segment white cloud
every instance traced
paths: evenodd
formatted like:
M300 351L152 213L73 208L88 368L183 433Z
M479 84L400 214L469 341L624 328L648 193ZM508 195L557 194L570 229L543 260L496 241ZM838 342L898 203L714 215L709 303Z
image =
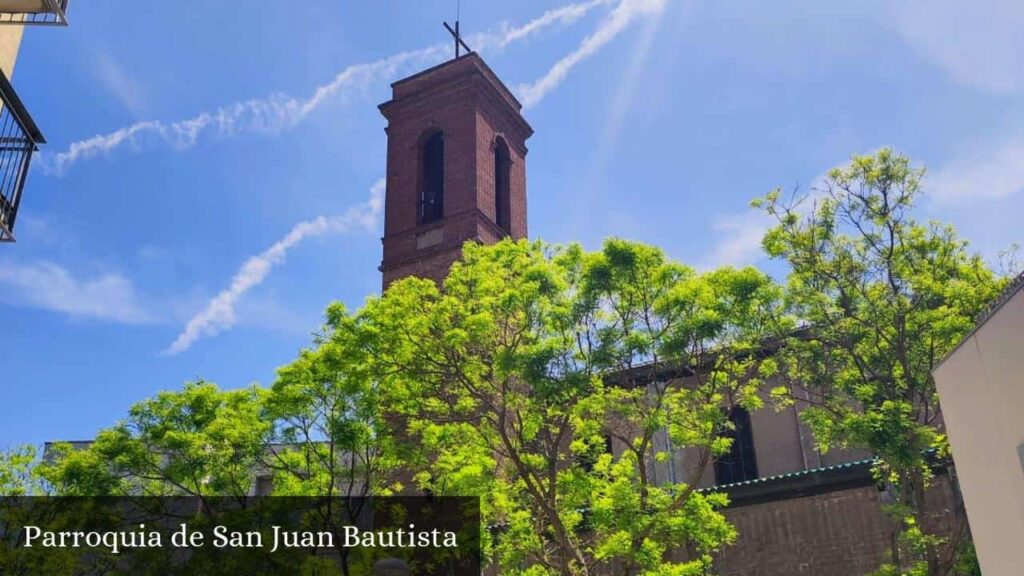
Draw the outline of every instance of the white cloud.
M926 198L940 209L956 208L961 211L984 201L999 201L1019 194L1024 195L1024 140L1014 139L995 147L957 158L937 170L928 172L922 186ZM710 268L721 265L740 265L754 263L762 257L761 239L774 222L770 217L756 210L721 215L713 221L712 226L716 239L703 267ZM826 176L822 174L812 180L806 197L797 208L798 214L807 215L825 193Z
M1018 93L1024 89L1024 3L1014 0L993 0L982 2L936 2L925 0L898 2L887 2L879 13L894 26L907 43L922 56L941 68L955 82L993 93Z
M274 267L283 263L288 251L306 238L331 233L362 231L371 232L376 229L383 206L385 183L383 179L374 184L368 201L352 208L337 216L322 216L296 224L286 236L259 254L248 259L234 276L229 286L208 302L204 309L190 319L183 330L164 352L168 355L174 355L184 351L201 338L214 335L237 324L235 307L244 294L264 281Z
M340 96L365 90L388 78L393 78L402 70L435 61L447 54L450 47L445 44L396 54L373 62L348 66L327 84L317 87L309 97L301 98L281 94L234 103L210 112L203 112L189 119L169 123L156 120L141 121L109 133L74 142L64 151L51 155L42 153L40 162L44 170L54 175L62 175L76 162L109 153L125 145L141 146L146 143L160 143L181 151L194 146L201 134L208 132L221 136L229 136L242 132L276 133L295 125L325 103ZM596 7L607 4L609 0L590 0L552 10L519 27L504 27L498 32L475 35L476 49L500 48L528 38L553 25L572 23ZM660 3L661 0L642 0L641 4ZM622 4L635 4L638 0L625 0Z
M577 49L554 64L545 75L532 83L519 85L516 90L525 108L529 108L539 103L551 91L559 86L575 66L597 53L601 48L613 40L637 18L645 16L660 16L663 12L668 0L621 0L608 16L593 33L585 37Z
M144 91L140 83L127 74L124 70L110 54L104 52L97 55L93 64L93 73L101 85L128 109L136 117L144 111Z
M962 204L976 202L980 200L999 200L1024 191L1024 141L1010 141L1000 147L982 154L975 154L955 160L937 171L929 174L924 183L924 189L927 196L942 204Z
M774 217L757 208L750 208L745 211L719 215L712 220L711 227L717 238L710 251L700 266L703 270L722 266L744 266L754 264L766 257L761 243L766 233L779 222ZM800 186L790 191L783 191L783 201L787 203L796 202L792 207L796 214L804 218L810 216L819 205L820 201L827 196L827 171L810 180L810 184L804 188Z
M752 264L763 257L761 242L765 234L772 225L771 217L759 211L752 209L744 212L719 216L712 223L712 230L719 239L713 246L711 251L700 267L705 270L723 266L740 266Z
M119 274L105 273L90 277L77 277L65 268L50 262L23 264L8 261L0 265L0 284L6 285L11 289L6 295L8 303L32 307L79 317L122 323L135 324L153 321L153 317L143 309L131 281Z
M30 243L30 245L52 245L57 244L63 240L53 223L46 219L37 216L33 213L19 214L17 221L17 226L15 234L19 242L23 242Z

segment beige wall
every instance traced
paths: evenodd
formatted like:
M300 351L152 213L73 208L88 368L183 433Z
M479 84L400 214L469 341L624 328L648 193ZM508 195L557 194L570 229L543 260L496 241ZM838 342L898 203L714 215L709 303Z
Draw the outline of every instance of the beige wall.
M762 477L781 475L816 467L817 463L806 452L807 446L802 437L810 435L799 420L797 409L794 405L781 410L776 410L768 393L761 394L764 405L762 409L753 411L750 415L758 474ZM774 382L770 382L766 389L778 384Z
M751 413L751 423L758 474L762 478L866 459L870 457L870 452L850 449L834 449L824 454L818 452L812 433L798 416L804 405L792 406L777 411L766 391L760 395L764 404L762 408ZM694 478L699 468L699 452L693 448L678 449L672 446L665 431L659 431L654 438L654 451L668 451L673 456L666 462L651 463L648 472L655 483L672 482L688 482ZM700 489L715 485L714 466L709 464L696 483ZM765 391L778 384L773 380L766 384ZM682 385L686 386L686 379L681 379Z
M1019 291L986 321L948 358L934 372L969 521L976 545L982 570L986 576L1019 576L1024 565L1024 418L1024 291Z
M22 25L0 25L0 69L9 79L13 76L14 68L24 28Z

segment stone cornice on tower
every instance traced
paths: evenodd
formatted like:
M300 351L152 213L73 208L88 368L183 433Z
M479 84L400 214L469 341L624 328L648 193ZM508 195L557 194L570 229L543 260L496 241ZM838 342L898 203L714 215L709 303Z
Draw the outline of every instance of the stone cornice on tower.
M389 119L408 113L419 113L422 106L432 104L439 95L447 93L453 96L455 91L464 90L470 91L487 103L489 111L496 114L514 129L516 138L510 139L510 145L527 140L535 131L521 114L522 105L512 92L477 53L472 52L427 69L392 83L392 99L378 106L381 113ZM526 150L523 145L520 153L525 154Z

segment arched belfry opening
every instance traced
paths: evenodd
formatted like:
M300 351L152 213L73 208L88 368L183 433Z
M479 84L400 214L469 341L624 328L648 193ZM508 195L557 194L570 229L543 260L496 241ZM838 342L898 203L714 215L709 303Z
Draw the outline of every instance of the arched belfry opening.
M758 474L750 416L749 411L737 405L729 413L728 418L732 428L723 431L722 436L732 438L732 443L728 452L718 457L715 463L715 482L719 485L758 479Z
M511 234L511 201L510 197L511 161L511 155L507 144L501 136L496 138L494 149L494 187L495 209L495 223L507 234Z
M426 224L440 220L444 217L445 152L444 135L442 131L435 131L425 137L422 145L420 177L419 220L421 224Z

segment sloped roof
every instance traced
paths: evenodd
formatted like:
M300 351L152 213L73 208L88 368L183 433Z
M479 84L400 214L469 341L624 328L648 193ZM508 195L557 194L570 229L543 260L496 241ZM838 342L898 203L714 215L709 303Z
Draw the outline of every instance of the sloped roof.
M871 469L878 460L872 458L862 460L765 477L739 482L703 488L698 491L704 493L725 492L730 498L730 507L761 503L808 496L852 488L867 486L875 484Z

